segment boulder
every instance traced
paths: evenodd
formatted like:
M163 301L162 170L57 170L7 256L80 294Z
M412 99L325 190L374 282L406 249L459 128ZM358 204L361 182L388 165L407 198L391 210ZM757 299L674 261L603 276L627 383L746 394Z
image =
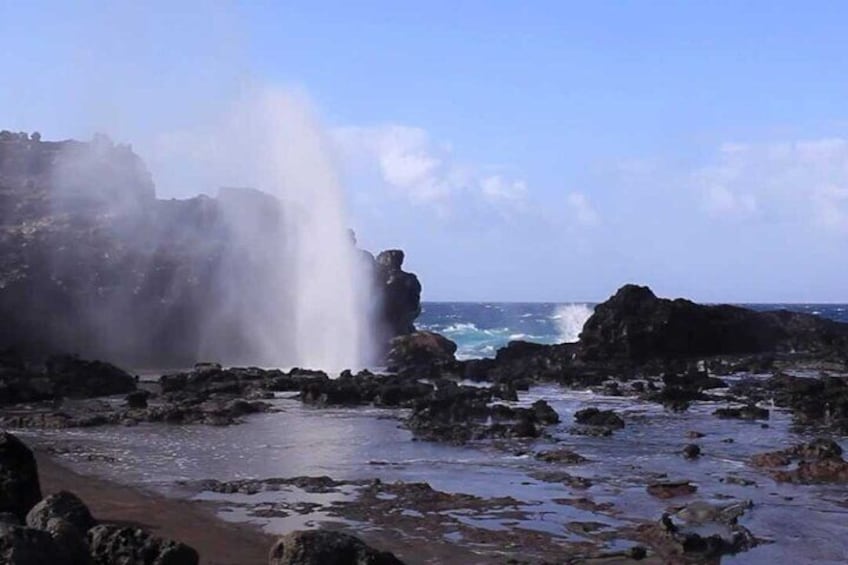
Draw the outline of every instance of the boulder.
M30 528L5 524L0 524L0 563L7 565L77 565L72 560L71 556L67 555L56 543L50 533Z
M50 520L56 518L64 520L84 533L94 526L96 522L84 502L74 494L67 491L60 492L49 495L33 507L26 516L26 523L28 527L39 529L47 529L47 525Z
M619 429L625 426L624 420L617 414L611 410L600 410L593 407L582 409L577 411L574 417L576 422L581 425L594 426L610 429Z
M683 359L704 356L800 351L824 354L836 351L848 352L848 325L824 319L814 315L784 311L760 312L729 305L706 306L682 299L671 300L659 298L647 287L628 284L619 289L614 296L596 307L593 314L584 325L580 338L581 357L585 359L620 359L638 363L659 359Z
M119 394L126 394L136 389L136 382L134 377L112 364L96 360L90 361L71 355L60 355L50 357L46 362L46 372L52 382L55 395L76 398L86 398Z
M72 565L92 565L92 560L87 542L85 531L80 529L70 522L64 519L55 517L47 520L42 530L48 533L51 537L63 556L67 558Z
M15 436L7 432L1 432L0 437L0 512L10 512L23 521L29 511L41 498L41 492L36 462L32 453L28 447Z
M356 537L344 533L322 530L293 532L279 539L270 550L269 565L402 565L402 562L389 552L382 552L370 547Z
M88 531L87 538L94 565L198 565L199 559L197 551L182 543L153 536L140 529L113 525L98 525Z
M395 369L422 366L429 366L455 362L456 343L436 333L427 331L419 331L406 335L398 336L391 340L387 359L390 370Z

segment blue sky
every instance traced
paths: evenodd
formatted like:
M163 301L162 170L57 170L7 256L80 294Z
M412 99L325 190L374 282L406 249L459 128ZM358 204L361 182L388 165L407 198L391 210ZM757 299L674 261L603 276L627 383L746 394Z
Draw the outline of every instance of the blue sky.
M660 294L714 301L847 301L848 253L848 4L837 2L408 2L214 2L83 3L0 0L0 70L0 128L41 131L46 138L87 137L97 130L132 144L149 163L163 197L216 192L215 181L180 170L160 154L162 135L201 129L223 111L246 83L297 89L312 101L334 146L353 225L368 248L403 247L430 300L602 300L624 282L648 283Z

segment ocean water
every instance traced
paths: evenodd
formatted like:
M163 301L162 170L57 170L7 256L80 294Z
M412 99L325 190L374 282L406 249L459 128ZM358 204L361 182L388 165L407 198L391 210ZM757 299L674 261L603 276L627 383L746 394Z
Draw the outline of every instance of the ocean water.
M548 344L577 341L584 323L592 314L595 304L591 303L520 303L498 302L424 302L422 312L416 323L418 329L439 332L458 344L457 356L461 359L493 357L497 350L513 340L523 340ZM784 309L812 314L848 323L848 304L741 304L746 307L758 310L771 310Z
M31 444L58 448L63 461L78 471L175 496L215 502L223 519L252 524L274 534L333 523L381 533L384 539L418 539L424 521L384 528L365 522L352 522L331 514L334 495L316 495L294 488L254 495L196 492L183 483L213 478L223 480L326 475L335 479L427 482L436 490L491 498L510 495L517 502L505 510L448 509L435 512L445 529L401 556L412 565L459 562L472 564L502 562L497 536L520 530L556 543L591 542L609 552L634 543L625 536L604 534L622 527L657 520L670 504L647 494L645 485L658 478L688 479L699 488L696 494L673 500L673 505L700 502L720 504L750 500L754 505L739 521L755 535L769 541L748 552L722 558L722 564L826 563L836 565L848 562L848 512L843 485L798 485L774 482L766 473L748 464L753 455L813 439L817 431L794 427L790 412L772 406L767 421L753 422L717 419L713 410L733 404L716 390L717 400L698 403L685 412L673 412L639 398L609 396L587 390L571 390L547 383L521 392L515 405L526 406L541 398L548 402L562 419L522 450L502 449L490 443L454 445L417 441L401 423L407 411L369 407L320 409L302 404L291 394L279 394L271 402L278 411L250 416L239 426L181 426L159 423L60 430L18 430ZM490 355L513 338L550 343L575 340L592 307L586 304L426 303L418 327L442 332L458 342L461 357ZM572 434L576 411L589 406L617 411L627 425L608 438ZM563 468L537 460L532 452L564 446L588 458L584 464L565 467L570 475L591 481L589 488L543 477L546 472ZM758 309L786 308L848 322L848 305L752 305ZM439 555L457 544L483 552L478 560L446 561ZM693 429L705 433L698 441L704 453L695 461L679 456ZM310 511L265 512L274 505L294 505L320 503ZM493 545L475 545L462 537L472 531L456 529L456 519ZM602 529L595 537L571 529L578 523L592 523ZM569 504L570 499L613 505L610 511ZM406 519L420 514L414 507L402 509ZM730 382L744 376L767 377L741 374L724 378ZM833 438L848 450L845 436Z

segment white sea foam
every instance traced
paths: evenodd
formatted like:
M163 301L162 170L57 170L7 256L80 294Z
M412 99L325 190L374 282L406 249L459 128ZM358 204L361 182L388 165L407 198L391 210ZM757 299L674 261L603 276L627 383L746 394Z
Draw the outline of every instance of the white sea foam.
M564 304L557 307L554 314L551 319L556 321L560 341L565 342L575 342L579 340L579 336L585 323L593 312L593 308L586 304Z

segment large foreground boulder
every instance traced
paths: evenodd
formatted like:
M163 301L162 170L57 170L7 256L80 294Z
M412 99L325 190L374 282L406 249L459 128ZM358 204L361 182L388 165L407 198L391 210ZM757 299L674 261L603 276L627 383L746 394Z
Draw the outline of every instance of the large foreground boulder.
M402 565L402 562L389 552L381 552L370 547L356 537L338 532L319 530L293 532L279 539L270 550L269 565Z
M593 314L584 325L580 338L581 357L588 360L620 359L638 363L658 359L670 359L706 356L795 351L825 355L832 353L843 355L848 351L848 325L806 314L784 311L759 312L730 305L706 306L682 299L671 300L659 298L647 287L629 284L624 286L610 299L596 307Z
M23 521L29 511L41 498L41 491L35 458L29 448L15 436L6 432L0 432L0 512L9 512Z
M71 559L54 541L52 536L47 532L34 529L6 524L0 524L0 563L7 565L76 565Z
M199 559L197 551L182 543L153 536L140 529L110 525L98 525L88 531L88 541L94 565L198 565Z
M26 516L26 522L29 527L46 530L51 519L63 519L83 533L93 527L96 523L88 508L82 500L74 494L66 491L61 491L48 496L34 506Z

